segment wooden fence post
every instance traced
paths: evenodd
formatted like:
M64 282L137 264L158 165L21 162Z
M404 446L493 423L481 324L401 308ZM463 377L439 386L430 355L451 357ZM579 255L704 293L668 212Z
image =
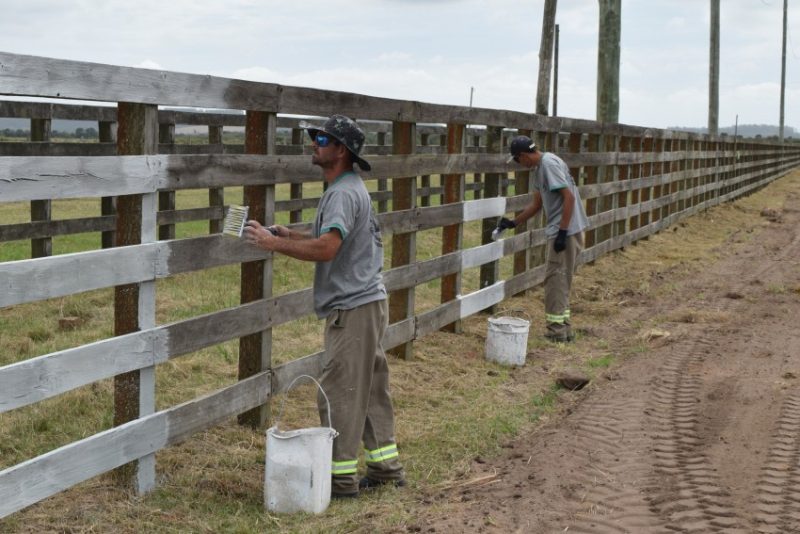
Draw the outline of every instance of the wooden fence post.
M587 166L585 169L585 184L596 184L598 181L598 166ZM599 149L601 136L597 134L588 134L587 150L590 152L597 152ZM588 249L595 245L598 241L597 234L597 228L585 231L585 248ZM589 218L598 213L598 198L586 199L586 213Z
M654 175L660 178L653 188L652 199L657 200L663 196L663 189L662 185L663 177L663 165L664 143L663 137L662 137L655 140L655 151L657 154L658 159L654 164ZM657 207L651 210L651 222L655 222L661 220L661 209Z
M628 193L628 205L633 206L637 205L640 201L640 188L633 188ZM629 177L632 180L638 180L642 175L642 163L631 165ZM631 151L634 153L641 153L642 149L642 137L631 137ZM638 229L640 217L638 215L629 217L628 222L628 230L631 231ZM635 245L636 241L633 242Z
M378 192L386 192L388 189L388 182L386 178L379 178L377 181L377 186ZM385 213L388 209L388 200L381 198L377 204L379 213ZM377 132L377 146L386 146L386 132ZM396 207L393 207L393 211L397 209Z
M51 134L51 118L30 118L31 138L31 142L49 142ZM52 216L52 204L51 200L34 200L30 202L31 221L50 221ZM36 238L31 240L31 257L34 258L52 256L52 237L44 237L42 238Z
M440 192L439 197L439 206L443 205L446 201L445 189L446 175L439 173L439 188ZM449 153L448 146L449 148L449 139L450 125L448 125L447 130L444 134L440 135L439 145L442 147L442 151L439 153ZM463 131L460 135L463 143ZM463 149L458 151L460 154L463 150Z
M614 133L609 133L605 135L605 152L617 154L620 149L620 139L618 135ZM611 194L602 198L602 211L611 211L616 210L619 206L619 195ZM619 168L616 164L612 164L605 167L603 183L612 183L619 180ZM617 225L612 221L605 229L604 235L606 240L616 238L616 234Z
M613 181L613 166L609 165L602 165L594 168L593 184L602 184ZM613 148L614 136L606 132L605 127L603 131L596 139L596 143L595 151L607 153ZM601 195L594 199L593 204L594 214L602 213L611 209L609 195ZM596 228L593 232L595 245L607 240L611 237L610 232L610 227L607 223Z
M240 347L238 377L241 380L271 368L272 342L272 328L240 338ZM277 113L261 111L247 111L245 133L245 154L257 154L274 155L276 151ZM272 296L273 274L273 262L271 254L268 259L243 263L241 267L241 304ZM258 185L244 187L244 204L251 208L248 217L268 226L274 223L275 185ZM238 415L239 424L259 428L263 427L269 419L269 404L267 403Z
M109 121L99 121L99 143L117 143L117 122ZM116 214L116 197L101 197L101 216L110 216ZM115 230L101 232L101 248L111 248L115 246Z
M305 130L301 128L292 128L291 141L292 146L299 146L299 153L303 155L304 137ZM303 182L299 183L290 183L290 199L295 200L303 199ZM302 221L303 209L291 210L289 213L289 223L298 223Z
M209 143L212 153L224 154L223 135L223 125L208 125L208 131ZM213 187L208 189L208 195L209 207L219 207L221 211L224 211L224 188L220 187ZM224 214L209 220L209 234L221 233L224 221Z
M158 125L158 143L169 145L170 152L174 149L175 141L175 129L176 125L173 123L162 123ZM174 190L165 190L158 193L158 207L159 211L174 211L176 208L176 195ZM161 240L175 239L175 224L159 225L158 232L158 238Z
M442 186L442 196L441 205L461 202L465 200L466 179L464 174L441 174ZM458 223L442 227L442 256L462 249L463 223ZM465 132L465 124L448 124L446 146L448 155L462 154L464 150ZM462 274L461 271L444 276L441 283L441 300L442 304L455 300L461 292L462 282ZM461 319L442 327L442 331L457 333L462 333L462 324Z
M499 261L494 261L481 265L480 270L480 289L486 288L496 283L499 278ZM504 175L501 173L486 173L484 179L484 198L493 198L501 195L501 181ZM486 152L489 154L500 154L501 146L502 127L487 126L486 143ZM496 227L496 218L492 217L482 220L481 244L488 244L492 242L491 234ZM489 313L494 313L496 307L493 305L482 311Z
M473 199L476 200L480 199L484 193L483 176L481 173L473 173L473 182L471 186L473 193ZM480 147L481 135L474 135L471 136L472 145L475 149L475 153L480 153ZM466 196L462 199L466 201Z
M578 154L583 152L583 146L584 134L577 132L571 132L567 141L568 153ZM576 187L580 188L582 175L582 167L578 166L576 167L570 167L569 170L571 175L575 181ZM586 203L586 199L581 198L585 208ZM544 259L544 255L542 255L541 260L543 263Z
M616 221L612 234L616 237L624 236L628 230L628 219L625 217L620 220ZM628 207L628 201L629 191L623 191L615 195L615 200L614 209ZM626 154L631 152L631 138L620 135L618 139L618 146L617 150ZM627 164L622 164L618 166L617 175L617 179L622 182L628 181L630 177L630 171L631 165Z
M413 318L415 314L415 289L412 287L392 292L389 297L389 320L390 324ZM412 209L416 207L417 197L416 187L417 177L392 178L392 210L396 211ZM391 267L396 267L413 264L416 260L416 232L411 232L392 235L392 250ZM416 145L416 127L415 123L394 121L392 127L393 155L409 155L415 153ZM412 360L413 341L409 341L392 349L390 353L407 360Z
M156 105L119 102L118 107L119 131L117 149L118 155L151 155L158 153L158 110ZM155 411L155 366L119 375L114 378L114 425L118 426ZM124 246L156 241L156 192L142 195L124 195L117 198L117 226L116 245ZM155 326L155 281L115 287L115 302L114 335L119 336ZM125 485L133 485L139 494L149 491L155 484L155 457L151 454L140 459L135 466L132 462L117 469L118 481Z
M515 171L515 195L521 195L526 194L530 195L533 191L533 172L529 170L527 171ZM523 250L514 254L514 275L522 274L528 270L529 266L529 250ZM515 234L518 234L529 231L533 222L530 218L525 224L515 227ZM517 135L525 135L530 137L532 134L532 130L520 129ZM516 217L522 210L515 212Z
M430 206L430 201L431 195L430 190L431 184L430 179L430 175L422 175L421 178L421 188L423 189L420 201L422 207L426 207ZM423 132L420 136L420 145L425 147L429 145L429 134Z

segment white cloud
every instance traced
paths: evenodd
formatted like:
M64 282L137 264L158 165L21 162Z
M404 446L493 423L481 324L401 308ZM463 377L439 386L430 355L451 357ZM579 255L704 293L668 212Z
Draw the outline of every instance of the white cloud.
M158 63L150 59L146 59L141 62L132 66L140 68L160 70L164 70L162 66Z
M6 52L248 79L292 85L336 89L378 96L451 104L468 104L470 87L475 87L475 105L530 112L534 109L543 0L524 2L517 0L372 0L355 3L351 0L327 0L324 9L285 0L232 0L222 3L209 0L143 0L139 2L80 0L4 0L0 31ZM664 126L675 123L700 126L707 122L709 3L692 0L622 0L621 120L630 124ZM777 0L722 2L720 124L732 123L737 111L752 117L749 122L777 122L780 72L781 2ZM596 0L559 0L557 18L560 28L559 113L565 116L594 119L597 53L598 5ZM800 127L800 76L790 48L787 74L786 123ZM800 32L800 10L790 10L789 28Z
M376 59L379 61L392 61L401 62L410 60L413 57L409 54L401 52L387 52L379 55Z

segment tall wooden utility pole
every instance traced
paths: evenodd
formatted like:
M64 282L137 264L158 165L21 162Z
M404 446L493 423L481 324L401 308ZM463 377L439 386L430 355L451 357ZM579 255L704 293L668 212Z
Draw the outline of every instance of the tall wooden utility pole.
M779 142L783 144L784 138L784 116L785 94L786 62L787 23L788 0L784 0L783 11L783 26L782 49L782 65L781 78L780 101L779 137Z
M621 0L599 0L600 11L599 16L598 69L597 84L597 120L601 122L610 122L615 123L619 121L619 82L620 60L621 20Z
M552 116L558 116L558 88L559 54L559 25L555 24L555 46L554 57L553 80L553 107Z
M709 73L709 97L708 120L708 133L713 136L718 135L719 95L719 71L720 49L720 0L710 0L710 50Z
M553 52L554 34L557 0L545 0L541 40L540 42L539 63L538 83L536 101L535 114L548 115L548 107L550 95L550 88Z

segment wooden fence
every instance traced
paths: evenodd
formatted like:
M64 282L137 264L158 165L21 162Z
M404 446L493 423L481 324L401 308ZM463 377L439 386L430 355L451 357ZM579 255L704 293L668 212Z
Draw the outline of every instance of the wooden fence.
M321 116L340 113L371 121L371 131L392 143L369 148L373 170L363 178L387 184L376 199L387 207L379 216L383 232L392 239L391 269L384 273L390 296L390 323L385 346L401 357L412 358L414 340L440 329L458 330L458 321L541 283L545 271L531 251L545 244L543 229L531 225L496 243L489 238L497 217L524 208L533 181L530 171L505 163L503 140L519 131L536 137L545 149L560 153L579 179L591 224L582 263L633 243L699 211L756 190L800 165L800 147L720 138L654 129L497 110L429 104L196 75L110 66L0 53L0 95L77 99L117 103L116 109L29 104L2 104L2 114L44 121L76 111L78 119L96 112L102 141L89 149L57 146L46 139L0 148L0 202L46 203L59 198L116 198L116 211L78 222L49 220L43 203L31 211L33 222L0 227L4 239L40 240L75 231L113 232L116 247L55 256L45 249L33 259L0 263L0 308L103 288L115 287L114 337L0 367L0 414L115 376L115 427L0 471L0 518L94 476L134 462L130 479L140 493L155 485L155 452L234 416L253 426L264 425L270 396L283 391L298 374L319 375L323 355L316 353L273 367L271 329L312 314L312 288L273 295L272 255L217 234L178 240L158 228L189 218L158 198L178 190L244 186L244 200L263 223L272 223L276 211L296 212L316 202L302 197L301 185L321 178L300 147L301 134L292 134L293 144L280 147L276 141L281 127L297 131L296 123L278 114ZM236 338L241 339L238 383L165 410L155 411L155 372L159 363ZM167 324L157 324L155 314L156 280L230 264L242 265L241 305ZM218 130L199 154L184 154L167 137L174 124L198 122L216 128L227 119L246 129L243 149L220 147ZM442 229L442 255L422 261L416 258L416 233L437 227ZM415 288L441 279L441 304L423 313L415 313ZM158 105L243 110L235 119L159 112ZM462 247L463 224L483 220L482 245ZM461 277L465 269L480 267L480 289L464 294ZM434 191L421 180L439 175L440 206L422 204ZM209 210L191 215L217 222L223 210L211 194ZM467 200L467 175L480 174L479 199ZM500 280L498 261L513 254L513 276ZM275 187L291 183L294 199L276 202ZM467 137L482 136L479 149L467 150ZM514 197L501 196L505 180L514 184ZM431 147L433 134L444 138Z

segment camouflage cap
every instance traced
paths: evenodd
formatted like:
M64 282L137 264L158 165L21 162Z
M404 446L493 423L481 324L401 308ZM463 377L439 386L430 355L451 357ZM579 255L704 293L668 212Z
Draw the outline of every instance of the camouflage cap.
M510 156L506 161L506 163L510 163L522 153L532 153L539 149L529 136L519 135L512 140L509 146Z
M320 131L333 137L343 144L352 153L354 162L357 163L362 170L367 171L371 170L370 164L365 160L359 156L365 142L365 134L354 120L342 115L333 115L321 126L314 126L303 122L299 125L307 130L313 141Z

